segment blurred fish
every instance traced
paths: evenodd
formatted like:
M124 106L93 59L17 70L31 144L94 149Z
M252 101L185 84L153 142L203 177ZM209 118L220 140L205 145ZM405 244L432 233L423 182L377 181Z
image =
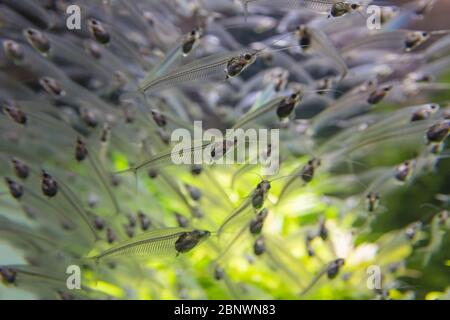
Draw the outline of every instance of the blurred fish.
M329 0L281 0L276 2L277 8L292 9L306 9L314 11L323 14L327 14L331 17L339 17L357 10L361 8L364 3L368 3L371 1L362 1L353 3L349 1ZM242 4L243 3L245 15L248 16L248 5L254 2L258 4L269 6L276 4L272 1L262 0L241 0Z
M38 299L116 299L297 298L300 291L313 300L326 291L329 296L395 298L444 297L427 285L419 289L398 285L399 279L420 279L424 266L433 267L444 251L448 228L447 195L440 180L445 174L450 115L445 95L450 87L444 75L450 67L449 30L412 30L412 25L434 20L433 1L417 0L401 5L394 1L268 0L72 1L81 8L83 28L68 31L65 21L67 1L3 0L0 4L0 187L0 237L8 255L0 258L24 264L0 266L4 298L25 292ZM278 129L280 144L271 143L245 153L246 164L212 164L242 146L250 149L250 144L224 133L229 129L251 129ZM429 216L421 206L419 221L394 226L399 211L390 202L399 195L410 197L412 206L417 203L417 189L425 197L443 202ZM180 127L192 133L198 128L194 121L202 121L202 129L217 129L211 140L195 137L184 146L172 142L171 134ZM356 279L366 277L366 266L376 260L383 274L383 289L371 292ZM280 174L270 177L249 178L264 166L256 160L280 160ZM67 265L80 266L82 290L67 290ZM370 4L379 6L381 29L372 31L367 25ZM189 160L178 166L171 160L174 152ZM167 261L163 257L194 253ZM204 157L202 162L194 161L200 152ZM434 187L421 190L421 182ZM134 178L117 172L134 172Z
M302 48L306 51L311 50L309 49L315 50L331 59L337 65L342 79L347 75L348 71L347 65L325 33L320 30L316 28L313 28L303 25L297 27L296 35Z
M253 191L243 203L224 220L218 230L219 235L224 231L226 226L234 220L246 212L251 204L252 208L257 210L262 208L268 193L271 187L269 180L262 180L256 187Z

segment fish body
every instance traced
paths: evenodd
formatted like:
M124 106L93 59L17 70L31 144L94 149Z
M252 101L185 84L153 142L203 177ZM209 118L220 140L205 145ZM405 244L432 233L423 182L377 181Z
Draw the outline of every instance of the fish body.
M180 228L168 228L164 229L154 230L144 233L139 236L123 242L121 242L97 255L90 257L98 262L106 258L111 258L123 256L156 256L161 255L187 253L197 246L200 242L208 238L212 234L208 231Z

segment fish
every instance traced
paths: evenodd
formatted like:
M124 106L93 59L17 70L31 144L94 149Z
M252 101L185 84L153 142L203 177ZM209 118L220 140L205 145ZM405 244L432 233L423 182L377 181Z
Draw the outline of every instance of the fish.
M186 253L192 250L201 242L205 240L211 235L211 231L182 228L169 228L165 229L159 229L146 232L130 240L121 242L114 246L96 255L90 256L89 258L94 260L98 263L107 258L111 258L123 256L154 256Z
M206 82L211 81L222 82L238 76L249 67L254 64L258 57L265 53L266 47L260 50L248 49L243 49L235 51L211 55L195 60L192 62L174 69L157 77L149 79L145 79L140 83L137 91L142 94L148 91L151 92L167 89L178 85ZM289 33L272 42L273 45L283 40Z
M202 29L196 28L190 32L186 35L179 39L171 49L165 54L163 59L155 66L152 69L145 77L141 82L141 88L145 86L146 83L150 83L157 78L172 70L178 65L186 60L185 58L189 56L195 49L198 45L203 33Z
M448 198L442 183L446 166L450 113L447 96L450 47L449 30L428 27L428 22L438 19L441 2L417 0L402 4L387 0L279 0L198 0L72 1L70 14L64 1L3 0L0 4L0 255L0 278L3 298L69 299L275 299L316 298L323 292L337 298L415 298L445 298L445 294L421 280L422 288L398 286L399 279L420 279L423 268L434 269L437 277L442 277L442 268L434 268L445 248L448 225ZM369 291L355 279L367 277L371 261L376 261L383 278L382 289ZM194 136L183 145L172 139L181 130L193 134L200 126L217 131L212 140ZM238 163L221 163L242 146L249 150ZM370 5L378 6L381 29L366 25L378 10L368 11ZM279 172L269 177L265 163L279 159ZM77 5L81 12L81 29L66 28L66 22L77 22ZM280 137L264 145L261 128ZM401 224L397 214L407 207L410 220ZM424 198L440 201L439 207L421 205ZM67 289L76 283L79 268L81 290ZM179 165L172 155L187 156ZM200 151L204 161L193 161ZM243 133L248 139L242 143L238 139Z
M333 0L281 0L276 3L280 8L291 9L307 9L319 13L323 14L327 14L332 17L339 17L357 10L361 8L364 3L368 3L371 1L361 1L360 3L356 2ZM269 6L274 5L273 1L261 0L241 0L244 7L244 11L246 16L248 16L248 5L256 2L257 4Z
M248 208L251 207L255 210L259 210L263 207L265 200L271 187L270 181L266 180L262 180L256 187L248 197L242 202L240 206L233 211L222 223L217 232L219 236L231 222L235 220L242 215L246 213Z
M409 52L421 45L430 39L430 33L424 31L396 30L395 31L383 32L375 32L362 39L357 40L339 50L344 57L350 52L354 50L369 50L375 48L378 50L388 50L392 52Z
M335 260L330 262L322 268L313 279L306 288L302 291L300 295L303 296L307 294L317 283L324 275L327 275L328 279L332 280L336 277L345 263L345 260L341 258Z
M145 80L139 84L138 92L143 93L147 91L153 91L161 90L188 83L203 81L224 81L230 78L237 76L248 67L256 60L256 53L251 51L239 51L223 54L219 54L205 57L194 61L171 71L154 79L149 80Z
M344 79L348 72L348 68L346 63L327 35L322 31L320 29L303 25L297 26L296 35L300 45L304 51L314 50L326 56L332 60L338 68L340 75L340 79Z

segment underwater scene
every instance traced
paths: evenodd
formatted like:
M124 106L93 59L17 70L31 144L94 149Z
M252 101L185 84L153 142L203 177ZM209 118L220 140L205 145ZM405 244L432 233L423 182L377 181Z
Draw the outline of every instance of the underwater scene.
M450 298L450 146L450 1L442 0L77 0L0 0L0 299L87 300L446 300Z

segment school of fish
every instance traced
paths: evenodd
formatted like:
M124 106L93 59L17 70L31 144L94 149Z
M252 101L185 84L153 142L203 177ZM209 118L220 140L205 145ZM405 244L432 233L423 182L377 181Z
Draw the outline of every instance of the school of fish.
M411 214L389 206L389 198L398 191L407 194L419 178L448 175L441 165L449 156L447 142L450 131L450 103L444 97L450 86L443 78L450 69L450 30L410 30L411 24L428 18L436 1L415 0L399 6L394 1L348 0L97 0L0 0L0 299L10 297L48 299L315 299L339 297L351 299L416 298L418 289L404 284L402 277L420 277L420 269L412 269L406 262L413 254L424 268L447 247L449 190L422 190L436 201L417 207L419 219L380 234L380 221L394 221L396 216ZM280 171L272 176L261 174L261 164L250 162L261 155L248 153L246 164L207 164L177 165L172 162L172 132L179 128L194 132L194 121L202 121L204 129L279 129L280 142L263 150L264 156L279 155ZM215 159L223 157L236 147L237 141L226 137L215 144L204 140L197 147ZM377 266L382 274L382 287L367 286L368 266ZM81 28L68 28L70 4L79 7ZM368 7L377 7L379 28L371 28ZM70 284L77 275L80 286L74 290ZM447 274L447 298L450 285ZM183 151L194 153L195 147Z

